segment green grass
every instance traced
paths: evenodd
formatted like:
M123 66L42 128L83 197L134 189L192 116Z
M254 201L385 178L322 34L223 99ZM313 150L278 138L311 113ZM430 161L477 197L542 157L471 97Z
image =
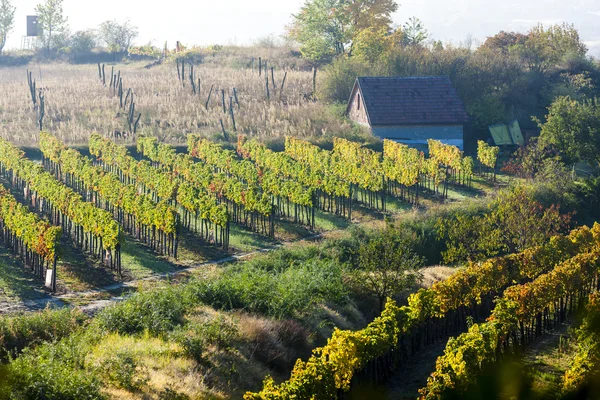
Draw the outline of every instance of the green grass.
M569 329L571 324L566 323L559 326L552 332L547 335L540 341L530 348L525 352L522 361L525 372L531 383L532 398L539 398L550 399L557 398L561 391L562 379L574 355L574 348L573 338L570 333Z
M4 247L0 247L0 302L7 302L11 303L19 301L35 300L45 297L46 294L43 288L44 282L40 279L36 279L32 273L23 268L22 264L15 259Z

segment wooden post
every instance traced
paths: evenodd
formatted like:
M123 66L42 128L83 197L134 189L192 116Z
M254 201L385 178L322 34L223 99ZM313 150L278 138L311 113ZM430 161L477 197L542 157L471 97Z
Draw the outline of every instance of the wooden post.
M239 100L238 101L237 91L235 87L233 89L233 93L236 104L239 110L240 107Z
M268 76L268 75L266 75L266 89L267 101L270 101L269 83Z
M102 81L104 86L106 86L106 82L105 69L105 64L102 64Z
M138 125L140 121L142 115L140 112L134 124L134 126L133 133L136 134Z
M225 98L225 94L223 89L221 89L222 101L223 110L224 114L227 112L226 107Z
M280 93L279 91L280 96L280 100L281 100L283 93L284 85L286 80L287 74L287 70L284 74L284 75L280 89Z
M133 89L129 88L123 105L123 107L124 109L127 105L129 97L132 95L132 90Z
M181 76L179 64L179 59L176 59L176 64L178 76L178 80L181 81Z
M102 80L102 73L100 64L98 61L98 69L99 75L99 79Z
M111 87L113 86L114 74L114 66L111 66L111 80L109 86Z
M120 104L120 108L123 108L123 93L122 82L122 78L120 78L119 87L119 92Z
M212 84L210 89L205 106L206 110L208 110L209 103L210 101L211 95L213 91L214 84Z
M316 66L313 70L313 96L316 96L316 82L317 70Z
M262 71L262 59L263 58L259 57L258 66L259 77L261 77Z
M230 114L232 119L233 128L234 132L237 132L235 120L233 106L233 98L234 97L230 96L229 107Z
M224 137L228 142L229 139L227 133L224 126L223 121L222 119L219 119L222 130Z
M185 60L182 60L181 63L181 80L184 87L185 85Z
M197 89L197 94L200 95L201 93L201 80L202 79L198 78Z
M276 95L276 88L277 86L274 79L274 67L271 67L271 81L273 89L274 95Z

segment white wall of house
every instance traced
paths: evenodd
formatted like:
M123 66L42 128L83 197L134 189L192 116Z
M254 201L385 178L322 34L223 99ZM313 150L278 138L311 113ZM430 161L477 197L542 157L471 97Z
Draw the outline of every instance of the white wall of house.
M422 148L423 146L427 147L427 139L434 139L444 143L456 146L463 150L463 125L411 125L407 126L375 126L371 127L373 134L383 139L389 139L398 142L407 144L413 147Z

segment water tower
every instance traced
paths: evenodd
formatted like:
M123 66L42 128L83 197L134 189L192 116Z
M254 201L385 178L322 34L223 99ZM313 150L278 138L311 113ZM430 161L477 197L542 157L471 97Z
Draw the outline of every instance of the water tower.
M41 28L38 25L38 16L27 16L27 35L22 37L22 41L21 48L23 50L31 50L35 46L37 39L41 32Z

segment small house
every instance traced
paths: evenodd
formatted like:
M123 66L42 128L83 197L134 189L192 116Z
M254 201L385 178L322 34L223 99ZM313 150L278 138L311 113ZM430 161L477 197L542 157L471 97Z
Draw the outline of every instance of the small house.
M426 148L428 139L433 139L463 148L463 128L468 119L465 108L449 78L445 76L433 76L429 77L360 77L356 79L347 108L347 114L351 120L370 128L375 135L383 139L389 139L419 148Z

